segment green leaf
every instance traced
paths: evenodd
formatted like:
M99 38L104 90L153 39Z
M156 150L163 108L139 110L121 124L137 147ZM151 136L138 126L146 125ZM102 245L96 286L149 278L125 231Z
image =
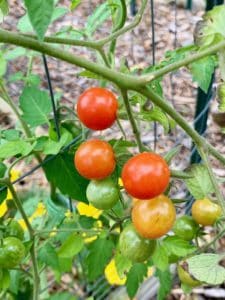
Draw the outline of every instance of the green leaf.
M0 269L1 274L0 287L0 291L3 290L5 290L9 288L10 284L10 274L8 270L4 269Z
M70 7L71 11L75 10L75 9L81 2L81 0L71 0L71 4Z
M187 174L191 174L192 178L186 179L185 180L187 187L190 192L195 199L199 199L203 198L207 196L214 191L208 172L206 168L203 164L193 164Z
M5 59L9 61L12 60L13 60L22 56L26 55L27 50L25 48L19 47L17 47L12 50L8 50L4 55Z
M168 132L170 128L170 125L169 120L165 113L158 107L154 107L149 111L142 110L140 114L141 119L145 121L156 121L160 123L163 126L165 133L169 133Z
M54 7L54 0L47 0L49 1L43 0L34 0L36 1L30 0L23 0L25 1L25 5L27 9L29 18L32 25L37 35L40 40L43 40L45 34L50 23L51 23L51 19Z
M225 268L219 265L220 262L222 258L220 255L216 254L199 254L201 255L192 256L191 258L187 259L188 267L189 272L198 280L207 283L207 284L216 285L222 284L225 280Z
M163 241L163 245L166 249L168 253L171 253L179 257L184 257L193 252L196 250L196 247L192 245L187 241L183 240L180 238L176 236L167 236Z
M7 129L9 130L4 130L2 134L3 134L4 138L8 141L12 141L19 140L20 138L20 131L19 131L15 129Z
M168 164L170 164L173 158L179 153L181 149L181 145L180 145L176 147L175 147L168 151L164 157L164 158Z
M225 54L223 50L219 51L218 53L219 69L220 70L221 78L223 81L224 83L225 81Z
M59 142L58 140L57 142L50 139L44 144L43 145L43 153L47 155L54 154L58 154L61 148L69 142L68 139L71 140L70 137L72 137L70 133L67 131L65 131L60 138Z
M76 297L71 294L67 292L57 292L57 294L53 295L52 295L47 299L50 300L77 300L77 297Z
M120 278L124 278L124 277L128 272L131 268L132 266L132 262L126 257L125 257L118 252L117 252L115 256L115 263L117 272Z
M152 259L153 262L155 267L162 271L165 271L168 267L169 262L168 261L168 253L166 249L163 245L158 242L156 246L156 248L153 254Z
M20 279L22 276L22 272L17 270L11 270L10 273L10 283L9 290L15 294L17 294L20 286Z
M0 162L0 178L3 178L7 169L6 165L4 163Z
M167 295L168 295L172 288L172 282L173 284L172 277L172 276L169 270L164 271L158 270L156 271L156 275L159 279L160 285L160 287L157 294L157 300L165 300Z
M106 265L109 261L112 256L112 253L114 246L113 242L111 240L104 238L99 238L89 245L89 252L87 257L85 261L87 267L89 280L94 280L99 276L103 274L104 269Z
M20 107L23 113L23 119L32 127L36 127L36 126L44 124L49 123L47 115L51 112L52 108L50 99L48 93L44 91L42 91L35 87L25 87L21 95L19 100L20 102Z
M127 276L126 286L127 292L130 298L132 298L135 296L140 285L143 281L147 274L147 267L145 264L137 263L133 265L129 272Z
M81 251L84 245L84 244L83 240L81 236L75 233L76 234L71 234L64 242L61 246L58 251L58 256L61 258L72 258Z
M195 40L196 44L202 47L207 47L211 45L215 44L224 39L225 35L225 6L223 5L218 5L220 6L215 6L212 10L208 11L203 17L203 21L200 21L197 25L195 32Z
M17 140L15 141L10 141L3 143L5 144L0 145L0 158L4 159L9 158L10 158L19 154L23 155L21 156L25 156L27 155L32 151L33 147L33 146L26 142L22 140Z
M97 7L94 11L91 16L88 17L87 22L85 27L85 31L86 33L89 37L92 36L95 31L101 26L103 22L111 16L111 11L109 6L107 2L105 2L101 4L97 6Z
M0 11L2 12L3 16L5 16L9 13L9 9L8 0L0 0Z
M0 163L0 178L3 178L7 169L6 165L1 162ZM6 199L7 195L7 188L6 188L0 191L0 204ZM3 188L3 185L0 185L0 189Z
M84 71L83 71L77 74L79 76L88 78L102 80L103 78L103 77L96 74L90 71L86 70Z
M38 258L40 261L48 266L52 267L53 269L57 269L59 267L58 258L57 254L54 247L49 243L48 243L43 246L42 246L38 252Z
M215 66L215 61L214 57L210 56L206 57L205 57L197 61L192 63L189 67L193 77L193 80L197 82L200 88L206 93L207 93L212 77L212 75L214 71L216 64ZM203 75L204 73L204 77Z
M58 154L55 158L51 160L44 165L44 168L47 179L55 185L64 195L68 195L72 198L79 201L87 202L86 195L86 189L89 181L79 175L75 168L74 163L74 155L66 153L61 153L63 154Z
M4 76L6 72L7 66L7 62L5 58L1 53L0 55L0 77Z

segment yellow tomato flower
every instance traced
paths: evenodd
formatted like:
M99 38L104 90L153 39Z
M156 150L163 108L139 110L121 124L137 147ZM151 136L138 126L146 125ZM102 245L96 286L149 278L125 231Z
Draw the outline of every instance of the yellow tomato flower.
M153 267L149 267L148 269L147 276L148 278L152 276L153 276L154 272L154 268Z
M122 187L123 187L123 182L121 178L119 178L118 181L119 186Z
M0 218L4 216L8 209L6 202L6 200L4 200L0 206Z
M84 233L83 232L82 237L84 237L84 242L87 244L92 242L96 240L98 236L96 235L90 237L86 237L87 235L88 234Z
M96 208L90 204L89 205L82 202L79 202L77 205L77 209L80 215L85 215L83 216L91 217L97 219L98 219L102 212L103 211Z
M122 278L119 277L116 267L115 263L115 259L112 259L106 267L105 270L105 276L110 285L124 285L126 281L126 276L125 276Z
M19 170L13 169L12 169L10 173L10 177L11 181L15 181L16 180L21 176L21 172Z
M27 226L24 220L22 219L18 219L20 220L17 220L20 225L25 232L27 230ZM28 219L30 223L32 222L31 218Z
M31 217L32 220L36 218L44 216L46 213L47 212L45 206L41 201L40 203L38 203L36 210L34 212Z
M52 229L52 233L51 231L49 235L50 237L54 237L57 233L58 232L53 230L57 230L57 227L55 227Z

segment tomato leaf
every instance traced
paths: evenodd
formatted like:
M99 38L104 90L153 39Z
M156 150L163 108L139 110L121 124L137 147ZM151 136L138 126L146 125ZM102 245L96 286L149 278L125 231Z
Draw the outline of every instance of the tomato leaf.
M214 57L210 56L206 57L205 57L197 61L192 63L189 67L193 77L193 81L196 81L201 89L206 93L207 93L212 77L216 64L214 63L216 62ZM202 75L203 73L204 75L204 76Z
M196 250L196 248L187 241L183 240L176 236L168 236L163 240L163 244L167 251L168 252L178 256L179 257L184 257L189 254Z
M154 264L155 267L162 271L165 271L168 267L168 254L165 247L158 242L156 246L156 248L152 256L152 260Z
M214 191L208 172L206 168L203 164L193 164L187 173L191 175L193 177L184 180L186 184L188 189L195 199L199 199L203 198L207 196Z
M49 298L48 296L48 300L77 300L78 298L71 294L67 292L57 292L57 294L53 295L52 294Z
M219 261L220 262L222 258L220 255L216 254L201 254L192 257L188 259L187 260L189 272L198 280L204 282L208 284L216 285L221 284L225 281L225 268L219 265Z
M115 256L115 263L118 274L120 278L123 278L126 274L131 268L132 266L132 262L127 258L122 255L118 252Z
M102 274L106 265L109 261L112 256L112 253L114 246L113 242L111 240L103 238L99 238L90 244L88 256L86 258L86 263L88 272L88 276L89 280L93 280L95 279Z
M71 4L70 7L71 11L75 10L75 9L81 2L81 0L71 0Z
M38 252L38 257L39 261L47 265L48 266L52 267L53 269L57 269L59 266L57 253L56 253L55 249L49 242L42 247L40 249Z
M20 107L23 113L23 119L32 127L36 127L36 126L49 123L48 116L52 109L50 97L46 91L42 91L35 87L25 87L21 95L19 100L20 104Z
M147 275L147 271L148 269L146 265L145 264L137 263L133 265L129 272L127 276L126 285L127 292L130 298L133 298L136 294L140 285L143 281L144 279Z
M164 158L168 164L170 164L173 158L179 153L181 149L181 145L180 145L176 147L175 147L168 151L164 157Z
M58 250L58 256L61 258L72 258L81 251L84 245L84 243L82 238L80 235L72 233L68 238L67 238Z
M64 153L60 153L55 157L44 165L44 169L47 179L55 185L64 195L68 195L72 198L87 203L86 194L86 189L89 181L80 176L76 170L74 166L74 157L72 154Z
M0 158L4 159L9 158L10 158L19 154L23 156L25 156L29 154L32 151L33 147L33 146L26 142L22 140L18 140L20 141L10 141L0 145Z
M148 111L142 110L140 114L140 118L145 121L156 121L160 123L163 126L165 133L169 133L168 132L170 128L170 125L169 120L165 113L159 108L157 107L155 107Z
M0 178L3 178L7 169L6 165L4 163L0 162Z
M166 297L171 290L172 286L172 275L169 270L162 271L158 269L157 268L156 275L158 278L160 283L160 287L157 294L157 300L162 300L166 299Z
M1 273L0 288L0 290L7 290L10 285L10 275L9 271L5 269L1 269L0 271Z
M47 0L49 1L43 0L34 0L36 1L30 0L25 0L25 5L27 9L29 18L32 25L37 35L40 40L43 40L44 36L51 21L51 19L54 7L54 0Z

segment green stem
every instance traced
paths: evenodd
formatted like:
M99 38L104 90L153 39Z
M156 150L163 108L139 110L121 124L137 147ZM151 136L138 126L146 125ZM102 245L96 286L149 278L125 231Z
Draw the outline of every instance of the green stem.
M123 135L125 140L126 140L126 134L119 119L118 117L117 120L117 124L120 130Z
M179 179L188 179L194 177L192 176L191 175L186 173L186 172L174 170L170 170L171 176L171 177Z
M225 229L224 229L218 234L217 234L215 238L210 242L204 246L200 248L197 250L195 251L198 253L206 252L209 247L215 244L216 241L223 237L225 233Z
M39 276L37 260L36 256L35 245L35 237L33 229L25 212L21 203L20 199L19 199L15 190L12 183L11 183L9 179L5 179L5 181L4 181L6 185L10 191L13 197L13 199L26 225L30 236L30 240L32 241L32 245L30 251L31 258L33 266L33 279L34 283L33 294L33 300L38 300L39 298L39 290L40 280Z
M220 50L224 48L225 48L225 41L221 41L223 42L218 43L215 45L211 46L204 50L202 50L197 53L190 55L189 55L185 58L179 61L173 63L151 73L150 74L141 76L140 78L144 85L149 82L163 76L164 75L180 68L181 67L186 66L200 59L216 53Z
M63 229L59 229L45 230L37 230L35 231L35 235L39 235L47 233L52 233L69 232L76 232L87 233L96 234L100 232L102 232L102 230L91 230L80 228L67 228Z
M121 92L121 93L126 110L128 118L130 122L132 129L134 135L136 140L139 151L139 152L143 152L145 150L143 144L142 144L139 130L138 130L136 122L134 118L131 106L129 102L127 91L122 89Z
M99 54L100 54L105 64L108 68L110 68L110 64L104 50L101 48L99 50Z
M218 201L221 207L223 212L223 216L225 216L225 204L222 193L221 194L220 189L216 179L213 173L213 172L210 161L209 161L207 153L207 149L206 149L203 147L198 147L198 151L206 167L212 184Z

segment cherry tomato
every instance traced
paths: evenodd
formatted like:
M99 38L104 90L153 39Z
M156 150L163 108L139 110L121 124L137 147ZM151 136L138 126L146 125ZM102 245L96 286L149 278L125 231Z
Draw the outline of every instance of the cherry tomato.
M95 130L103 130L110 127L115 121L118 107L118 103L116 98L112 92L104 88L97 87L93 87L88 89L83 93L80 96L77 102L77 113L79 118L84 125L89 128Z
M187 263L183 262L179 264L178 263L177 269L178 275L181 282L182 283L190 287L196 287L202 285L202 283L196 279L190 274L188 272L186 269L186 264Z
M119 247L120 251L124 257L126 257L132 261L135 262L142 262L148 259L153 253L155 249L156 243L156 241L142 238L137 232L133 224L128 224L124 229L120 235L119 242Z
M193 218L197 223L202 225L205 226L213 225L216 221L221 215L222 214L222 210L220 206L206 198L203 199L197 200L196 200L192 206L192 214Z
M23 240L24 238L24 233L23 229L20 225L16 220L8 220L6 232L6 235L9 236L17 237L18 239Z
M119 199L119 192L118 188L111 178L105 178L107 179L100 180L98 181L94 180L90 182L87 188L86 193L87 198L90 203L91 204L95 207L102 210L111 208L116 204Z
M139 199L150 199L155 197L159 195L165 191L169 183L170 173L168 166L166 162L162 157L157 154L153 153L144 152L133 157L127 161L123 168L122 173L122 179L125 190L132 196Z
M2 240L2 245L0 245L0 267L7 269L10 269L15 267L19 264L20 264L25 255L25 248L23 244L18 238L14 237L8 237Z
M176 213L175 208L172 202L169 198L164 195L161 195L157 197L150 200L141 200L136 202L132 210L132 221L137 231L142 237L151 239L155 239L160 237L166 234L172 227L174 223L176 217Z
M107 177L114 171L116 163L115 161L115 157L112 146L106 142L97 139L93 139L85 142L81 144L75 154L74 160L75 166L78 172L84 177L90 179L103 179Z
M197 232L199 228L198 224L194 221L192 217L188 216L183 216L179 218L178 218L175 223L173 229L174 233L179 237L183 239L188 241L193 239L196 235Z

